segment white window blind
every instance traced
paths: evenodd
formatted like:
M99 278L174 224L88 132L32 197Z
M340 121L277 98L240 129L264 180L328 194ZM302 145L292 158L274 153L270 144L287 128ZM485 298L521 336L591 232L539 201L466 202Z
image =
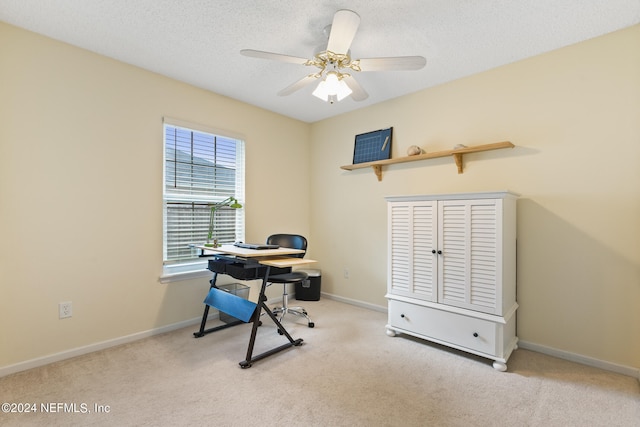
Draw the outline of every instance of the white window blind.
M221 202L231 196L244 205L244 141L198 129L173 124L165 119L164 128L164 190L163 194L164 226L163 238L164 264L185 263L197 259L199 251L191 245L206 242L209 227L210 205ZM216 209L214 236L221 243L230 243L244 239L244 209L223 208Z

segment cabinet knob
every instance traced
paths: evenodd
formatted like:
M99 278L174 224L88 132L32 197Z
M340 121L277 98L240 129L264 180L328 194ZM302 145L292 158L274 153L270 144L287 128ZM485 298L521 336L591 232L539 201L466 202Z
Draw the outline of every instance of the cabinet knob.
M433 254L436 254L436 250L434 248L432 251Z
M403 314L400 315L401 318L405 318L405 315Z
M479 336L477 332L474 332L473 335L474 337L478 337Z
M443 253L441 252L443 251L439 250L436 252L441 255Z

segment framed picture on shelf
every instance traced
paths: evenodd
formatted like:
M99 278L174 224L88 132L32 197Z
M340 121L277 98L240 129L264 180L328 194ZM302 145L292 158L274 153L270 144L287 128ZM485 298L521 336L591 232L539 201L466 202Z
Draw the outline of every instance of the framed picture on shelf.
M370 162L380 160L385 160L391 158L392 131L392 127L389 128L378 130L362 134L356 135L355 140L353 163L354 164Z

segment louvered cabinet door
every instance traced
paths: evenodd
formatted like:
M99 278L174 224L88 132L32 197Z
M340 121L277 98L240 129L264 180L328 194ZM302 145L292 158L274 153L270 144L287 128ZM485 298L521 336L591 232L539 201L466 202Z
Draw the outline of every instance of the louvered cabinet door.
M438 259L439 283L438 298L440 303L492 314L501 314L502 309L500 293L501 249L500 245L501 239L501 211L502 200L494 199L481 199L479 200L456 200L440 201L438 212L440 223L438 246L440 251Z
M389 259L389 286L388 290L390 294L406 296L428 301L437 301L437 259L433 253L437 242L437 202L433 201L414 203L389 203Z

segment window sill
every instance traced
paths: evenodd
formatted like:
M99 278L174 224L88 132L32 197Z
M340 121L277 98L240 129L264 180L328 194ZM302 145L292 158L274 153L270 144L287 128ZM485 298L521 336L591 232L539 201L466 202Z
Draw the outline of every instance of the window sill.
M158 281L163 284L174 282L203 278L205 277L210 278L213 273L207 269L207 262L198 262L189 264L176 266L163 266L163 272Z

